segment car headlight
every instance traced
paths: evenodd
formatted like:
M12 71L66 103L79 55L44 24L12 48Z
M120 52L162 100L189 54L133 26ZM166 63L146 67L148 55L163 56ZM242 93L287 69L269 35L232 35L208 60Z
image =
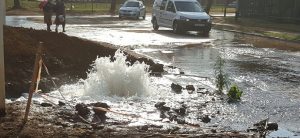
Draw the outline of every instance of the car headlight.
M212 21L212 17L211 17L207 19L207 22L211 23Z
M189 21L191 19L186 18L188 17L180 16L180 20Z

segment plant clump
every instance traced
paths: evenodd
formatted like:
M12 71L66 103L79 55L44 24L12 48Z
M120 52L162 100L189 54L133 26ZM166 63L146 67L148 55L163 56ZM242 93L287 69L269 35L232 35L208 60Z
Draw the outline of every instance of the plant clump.
M241 100L241 97L243 93L242 89L241 91L235 83L234 86L233 84L227 94L228 98L228 102L237 102Z

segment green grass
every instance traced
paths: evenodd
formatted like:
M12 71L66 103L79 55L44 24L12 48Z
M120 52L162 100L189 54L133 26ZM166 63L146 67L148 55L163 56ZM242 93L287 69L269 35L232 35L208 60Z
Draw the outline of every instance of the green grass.
M228 17L224 18L220 18L222 24L231 24L239 30L241 30L245 32L253 32L261 34L266 36L280 38L280 39L296 41L300 41L300 26L299 24L287 23L278 22L271 20L262 19L248 18L240 18L236 21L234 17Z
M300 41L300 35L298 34L283 33L279 32L265 32L264 34L267 36L274 37L282 39L296 41Z
M234 17L227 17L225 18L224 19L225 23L224 21L223 23L235 24L240 25L244 27L259 27L267 29L275 29L284 31L295 32L300 32L300 26L299 24L287 23L281 23L277 21L263 19L251 18L239 18L237 22Z

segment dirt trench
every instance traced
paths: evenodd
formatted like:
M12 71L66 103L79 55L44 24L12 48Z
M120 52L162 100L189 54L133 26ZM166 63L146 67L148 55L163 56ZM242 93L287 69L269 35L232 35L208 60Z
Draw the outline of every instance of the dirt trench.
M55 88L50 79L51 77L59 86L76 82L79 78L86 78L88 70L91 68L91 65L97 56L102 57L113 56L117 48L108 44L94 42L75 37L71 37L61 33L49 32L42 30L38 30L15 27L4 26L4 41L5 63L6 96L8 98L17 98L23 93L27 93L30 84L33 71L33 67L35 58L35 55L39 42L43 42L43 59L51 75L52 76L47 75L45 71L42 71L42 77L39 88L46 92ZM127 61L133 62L137 61L148 63L152 67L156 65L153 61L136 54L129 54Z

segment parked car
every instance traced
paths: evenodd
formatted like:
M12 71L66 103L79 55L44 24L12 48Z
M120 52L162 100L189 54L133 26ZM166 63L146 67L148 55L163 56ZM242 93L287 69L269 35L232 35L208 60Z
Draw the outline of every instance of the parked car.
M146 8L143 3L142 1L133 0L129 0L127 1L123 4L121 6L119 10L119 18L128 17L132 18L139 19L139 17L143 17L144 20L146 16Z
M174 33L180 33L186 31L200 31L208 35L211 29L211 18L202 8L200 4L197 0L155 0L154 4L153 5L152 21L153 27L154 30L158 30L160 26L170 28L172 28Z

